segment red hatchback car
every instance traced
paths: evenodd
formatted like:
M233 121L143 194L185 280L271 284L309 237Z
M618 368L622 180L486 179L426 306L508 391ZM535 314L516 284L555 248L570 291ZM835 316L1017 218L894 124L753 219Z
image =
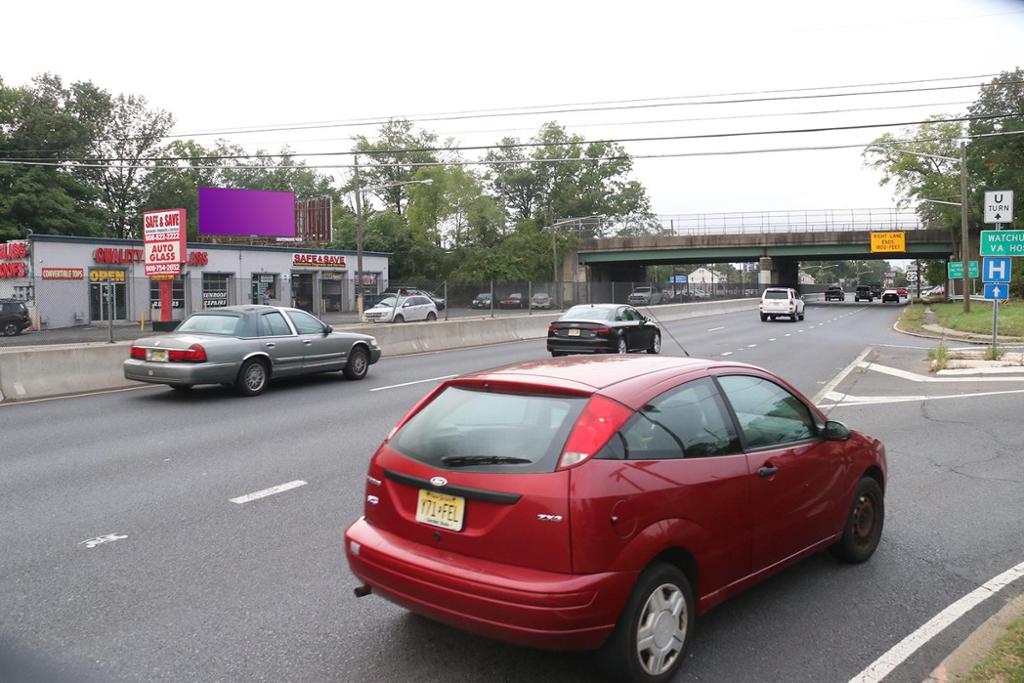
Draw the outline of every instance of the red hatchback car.
M351 570L362 583L356 595L377 594L425 616L496 639L546 649L601 649L614 680L666 681L676 672L693 631L694 618L743 589L803 557L828 547L842 561L863 562L873 554L882 533L887 464L883 444L830 420L797 391L770 372L748 365L675 357L596 356L528 362L459 377L442 383L408 413L374 454L367 474L365 514L345 531L345 548Z

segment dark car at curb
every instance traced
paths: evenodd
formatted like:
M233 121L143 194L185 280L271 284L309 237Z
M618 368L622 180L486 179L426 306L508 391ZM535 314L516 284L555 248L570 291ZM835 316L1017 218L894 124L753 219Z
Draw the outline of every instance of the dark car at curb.
M17 300L0 300L0 335L5 336L14 336L31 327L31 318L27 307L24 302Z
M592 304L574 306L549 326L546 347L553 356L581 353L613 353L624 354L639 351L645 351L650 354L659 354L661 349L661 331L653 322L631 306L619 304Z
M526 362L448 379L422 399L402 418L369 460L362 516L344 532L345 556L358 582L356 596L377 595L428 618L484 636L531 647L558 650L598 650L599 670L612 681L668 682L683 664L698 616L782 569L827 548L841 561L857 564L870 559L882 535L887 468L884 445L827 418L811 401L775 374L743 363L661 356L552 359ZM818 580L845 583L849 576L812 566ZM786 600L800 602L803 589L797 581Z
M479 293L471 302L470 307L474 309L490 309L492 306L492 295L489 293L483 292L485 293Z
M854 302L860 302L862 299L871 302L875 298L871 287L867 285L858 285L855 290Z
M123 364L124 376L130 380L168 385L177 390L187 390L197 385L214 384L233 386L244 396L262 394L271 380L315 373L341 371L350 380L364 379L370 366L380 360L381 350L375 338L369 335L337 331L305 311L290 308L254 305L224 307L192 314L170 334L139 339L131 345L129 357Z

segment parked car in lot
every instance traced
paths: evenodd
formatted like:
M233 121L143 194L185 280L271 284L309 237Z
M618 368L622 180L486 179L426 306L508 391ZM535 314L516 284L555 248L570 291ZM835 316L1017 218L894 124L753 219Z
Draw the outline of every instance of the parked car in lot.
M766 288L763 293L759 305L760 320L763 322L781 317L787 317L792 321L803 320L805 316L805 303L802 297L794 290L790 288Z
M365 308L370 308L376 305L388 297L425 296L433 301L437 311L445 310L446 300L442 297L438 296L432 292L422 289L410 287L392 287L387 289L383 293L372 295L364 295L364 304Z
M909 290L905 288L901 287L896 289L899 296L904 297L908 297L909 295Z
M627 298L627 302L631 305L635 306L640 305L654 305L662 303L662 292L654 286L636 286Z
M887 466L884 445L829 419L813 403L778 376L750 365L688 358L651 356L553 359L507 366L444 381L403 417L371 458L366 479L363 516L348 527L343 542L348 563L359 583L356 596L377 595L424 616L487 637L544 649L601 650L602 668L613 681L665 682L682 666L699 615L781 569L826 548L843 562L863 563L873 555L883 531Z
M896 289L887 289L883 291L882 300L883 303L893 302L898 303L900 302L900 295Z
M526 302L522 294L517 292L518 293L512 293L498 300L498 308L526 308Z
M868 285L857 285L855 292L855 302L863 300L870 302L872 302L874 298L871 287Z
M845 301L845 292L841 286L830 286L826 289L824 297L826 302L835 300L836 301Z
M880 298L882 294L883 290L882 286L879 284L871 284L870 287L873 298Z
M539 293L534 293L531 298L530 303L530 307L534 309L550 309L552 306L552 298L546 293L541 292Z
M484 292L478 294L471 302L470 307L474 309L490 309L492 306L492 298L490 292Z
M573 306L548 328L547 349L554 357L574 353L613 353L624 354L637 351L645 351L650 354L659 354L661 349L661 332L657 325L634 308L619 304L593 304Z
M170 334L139 339L130 347L130 357L123 364L124 377L131 380L168 385L182 391L203 384L234 385L242 395L261 394L271 380L290 376L342 370L347 378L357 380L366 376L369 366L379 361L381 350L373 336L338 331L308 313L297 309L267 306L244 305L225 307L191 314Z
M27 307L24 302L17 300L0 300L0 333L4 336L15 336L31 326L31 318Z
M432 321L437 319L437 308L433 301L424 295L403 296L389 296L379 302L373 307L364 311L363 322L390 322L399 323L425 320Z

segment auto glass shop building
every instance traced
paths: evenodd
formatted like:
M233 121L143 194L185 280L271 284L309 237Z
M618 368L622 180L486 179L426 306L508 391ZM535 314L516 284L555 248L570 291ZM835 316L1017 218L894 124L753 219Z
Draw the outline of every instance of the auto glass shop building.
M27 239L0 245L0 297L26 301L36 325L45 328L67 327L108 320L112 311L114 321L160 320L159 282L144 276L143 241L66 236L34 235ZM272 305L293 306L330 320L331 313L355 311L356 252L313 248L203 243L188 243L183 274L173 280L173 319L180 320L194 311L245 303L268 303ZM388 285L388 253L363 251L364 286L366 293L383 291ZM105 296L106 287L112 288L112 297Z

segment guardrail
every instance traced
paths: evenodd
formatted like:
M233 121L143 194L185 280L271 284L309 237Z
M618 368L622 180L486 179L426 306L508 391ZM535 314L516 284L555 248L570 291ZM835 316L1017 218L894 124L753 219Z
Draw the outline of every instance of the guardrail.
M0 349L0 401L20 401L69 394L140 385L123 377L122 364L127 357L131 342L34 346ZM546 337L548 324L560 314L506 316L497 318L466 318L426 323L357 325L338 329L369 334L376 336L386 358L423 352L447 350ZM758 298L693 303L660 305L649 308L662 323L756 309Z

